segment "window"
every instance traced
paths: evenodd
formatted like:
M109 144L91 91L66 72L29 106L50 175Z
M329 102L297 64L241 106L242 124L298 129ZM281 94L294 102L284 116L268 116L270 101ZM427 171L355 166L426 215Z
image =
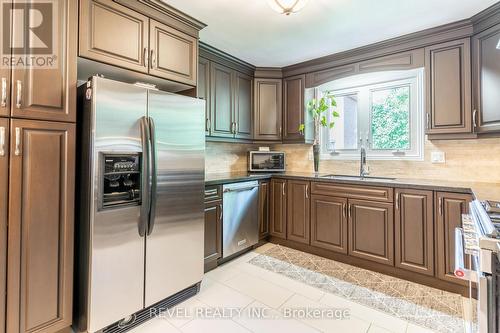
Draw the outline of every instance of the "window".
M375 73L359 75L330 82L318 87L316 93L318 98L326 94L335 96L337 104L336 109L341 117L330 119L336 123L332 129L321 129L322 159L358 159L360 146L366 147L368 159L384 159L423 160L424 131L423 126L423 69L418 70Z

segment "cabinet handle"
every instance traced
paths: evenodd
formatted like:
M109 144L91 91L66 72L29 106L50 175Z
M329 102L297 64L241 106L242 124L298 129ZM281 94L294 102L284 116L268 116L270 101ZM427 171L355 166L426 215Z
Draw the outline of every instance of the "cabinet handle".
M0 106L2 107L6 107L7 101L7 80L6 78L2 78L1 89L1 99Z
M473 112L473 126L474 132L477 127L477 112L476 108Z
M17 80L17 84L16 82L17 88L17 93L16 104L16 108L20 109L22 105L22 82L21 80Z
M5 155L5 127L0 127L0 157L6 156Z
M279 129L279 136L282 137L282 126L280 126Z
M285 196L286 195L285 192L285 184L283 181L282 186L282 195Z
M399 210L399 197L400 193L398 192L396 192L396 203L395 201L396 206L396 210Z
M348 217L351 218L352 212L352 204L349 204L348 213Z
M143 55L144 59L143 58L144 63L144 67L148 68L149 66L148 52L148 48L145 47L143 51Z
M156 66L156 61L154 51L155 50L151 49L150 58L151 65L151 69L154 69Z
M219 204L220 214L219 222L220 221L222 224L223 220L223 208L222 204Z
M426 113L426 128L429 129L430 129L430 114L428 113Z
M305 191L305 196L307 200L309 197L309 193L308 195L309 190L309 186L307 183Z
M438 207L439 211L439 215L442 216L443 214L443 209L442 204L443 206L443 202L442 198L439 198Z
M239 125L236 121L235 123L235 134L237 134L239 129Z
M347 212L347 206L344 202L342 205L343 205L343 217L346 218Z
M20 146L21 144L21 129L18 127L16 127L15 130L15 153L14 151L15 156L20 156L21 154Z
M210 132L211 128L211 121L210 119L206 119L206 123L207 131Z

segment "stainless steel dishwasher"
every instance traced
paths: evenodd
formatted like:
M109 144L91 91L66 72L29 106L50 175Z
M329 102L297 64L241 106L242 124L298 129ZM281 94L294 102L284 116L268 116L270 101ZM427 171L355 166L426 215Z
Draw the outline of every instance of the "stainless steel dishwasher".
M259 185L258 181L243 182L223 185L223 246L222 257L226 258L236 253L255 245L258 241L259 236L258 209L258 201Z

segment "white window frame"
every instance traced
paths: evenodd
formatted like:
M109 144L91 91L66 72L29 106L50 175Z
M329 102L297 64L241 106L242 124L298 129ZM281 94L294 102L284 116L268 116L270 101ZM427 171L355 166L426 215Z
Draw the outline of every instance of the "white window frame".
M332 160L359 160L360 154L361 140L367 152L367 160L404 160L423 161L425 137L424 128L424 70L419 68L414 70L381 72L358 75L329 82L317 88L315 92L316 97L320 97L326 94L337 96L358 94L358 118L357 149L329 151L329 144L328 129L323 128L320 136L321 150L321 159ZM410 90L410 150L380 150L372 149L371 141L372 92L389 88L403 86L409 86Z

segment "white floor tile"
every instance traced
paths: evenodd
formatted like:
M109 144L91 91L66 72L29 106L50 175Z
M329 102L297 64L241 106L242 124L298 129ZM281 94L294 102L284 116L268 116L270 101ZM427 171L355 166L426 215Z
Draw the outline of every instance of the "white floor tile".
M247 307L241 317L234 320L240 324L253 332L264 333L274 333L278 332L295 333L318 333L321 332L311 327L292 318L284 318L278 310L272 309L263 304L258 302L254 302ZM264 318L258 316L264 314Z
M197 319L188 323L180 329L185 333L247 333L252 332L233 321L228 319Z
M178 305L172 309L167 310L166 312L162 314L162 317L173 325L178 328L181 327L196 318L198 308L199 309L209 309L210 307L202 302L196 298L190 298L190 299Z
M321 318L309 318L301 316L301 318L295 318L300 321L321 331L327 333L331 332L334 333L342 332L357 333L366 333L370 327L370 323L354 316L355 315L351 315L345 319L337 319L325 317ZM289 310L320 309L329 309L333 311L337 308L311 300L301 295L293 295L280 309L283 311Z
M220 282L224 282L230 279L239 274L240 274L240 270L236 269L236 266L221 266L205 274L205 277L207 277L213 280Z
M369 328L368 333L390 333L392 332L384 328L382 328L374 324L371 324Z
M335 307L349 308L352 315L361 318L374 324L377 326L395 333L402 333L406 332L408 322L388 314L360 304L326 292L325 295L320 301L320 303Z
M278 285L252 275L250 274L242 273L225 282L226 285L272 308L277 308L293 295L293 292Z
M435 333L435 332L431 330L411 323L408 326L406 333Z
M266 280L272 283L276 284L293 292L299 294L316 301L323 297L325 293L319 289L297 281L280 274L272 272L249 263L243 263L235 267L240 270L252 275Z
M142 325L131 330L129 333L178 333L181 332L170 323L166 320L161 318L155 318L143 324Z
M211 307L240 308L244 308L255 300L250 297L245 295L225 285L207 278L204 278L202 285L202 289L196 298Z

